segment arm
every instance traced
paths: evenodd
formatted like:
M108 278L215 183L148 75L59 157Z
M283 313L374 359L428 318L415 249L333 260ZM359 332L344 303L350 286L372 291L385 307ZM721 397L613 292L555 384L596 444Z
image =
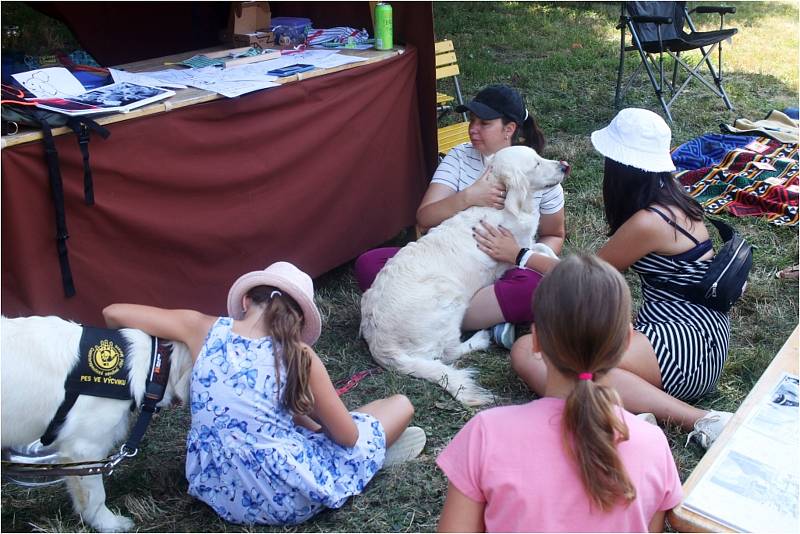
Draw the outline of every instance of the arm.
M310 351L312 360L309 381L310 388L314 398L314 409L310 415L312 419L320 424L322 430L331 440L344 447L353 447L357 441L359 436L358 429L346 407L337 394L324 365L317 354L310 347L306 346L306 350Z
M624 223L597 252L597 256L608 262L620 271L624 271L634 263L649 253L659 249L665 238L669 238L670 227L662 222L654 220L655 215L644 210L640 210Z
M539 221L537 242L547 245L556 255L560 255L563 245L565 237L565 214L563 208L556 212L551 214L542 214Z
M322 432L322 427L317 422L307 415L303 415L293 414L293 421L296 425L304 427L313 432Z
M137 328L151 335L185 343L189 349L193 359L197 357L207 334L214 322L215 318L193 310L171 310L142 305L117 303L108 306L102 311L107 326L111 328Z
M496 228L490 224L481 221L482 228L478 227L474 228L474 235L479 249L497 261L508 263L514 265L521 248L510 231L502 227ZM542 215L539 224L539 237L538 242L544 243L558 255L561 251L565 235L564 224L564 210L562 209L555 213ZM526 263L525 267L544 274L548 272L557 264L559 260L540 254L533 254Z
M659 511L655 513L648 526L648 532L663 532L665 524L665 511Z
M438 525L438 532L485 532L485 527L483 518L485 503L476 502L468 498L451 483L449 483L445 502Z
M431 183L428 188L421 202L416 215L418 225L425 230L434 227L455 214L471 206L484 206L499 209L504 208L504 188L500 184L490 183L486 177L488 171L484 171L483 175L471 185L463 190L458 192L446 185L438 183Z

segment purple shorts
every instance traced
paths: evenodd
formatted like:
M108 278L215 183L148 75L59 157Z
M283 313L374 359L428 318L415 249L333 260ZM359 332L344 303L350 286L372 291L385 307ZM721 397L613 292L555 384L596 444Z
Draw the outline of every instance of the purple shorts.
M527 269L512 268L505 272L494 284L494 291L505 320L515 324L529 325L533 321L532 306L532 298L535 290L542 278L540 273ZM390 258L394 256L400 249L399 247L388 247L369 250L357 258L354 266L356 280L362 292L366 291L372 284L378 273Z

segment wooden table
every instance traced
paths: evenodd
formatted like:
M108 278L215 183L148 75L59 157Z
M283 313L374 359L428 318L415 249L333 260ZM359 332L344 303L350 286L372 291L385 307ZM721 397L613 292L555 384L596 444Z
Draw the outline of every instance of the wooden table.
M719 437L697 465L683 486L684 501L704 476L743 422L747 419L753 409L762 401L763 397L771 392L782 373L786 372L798 375L798 352L800 348L800 324L793 332L767 368L723 431ZM673 528L682 532L731 532L731 529L684 507L682 503L668 513L668 519Z
M2 152L2 296L0 303L4 316L56 315L87 324L102 324L101 308L113 302L132 302L170 308L192 308L211 314L224 314L227 291L237 276L281 260L290 261L314 277L336 268L414 224L416 209L429 180L422 137L417 48L410 46L390 51L345 51L368 57L366 61L329 69L319 69L281 80L282 85L230 98L193 88L179 90L174 97L126 114L115 114L98 119L112 134L107 140L93 135L90 147L95 205L84 204L84 164L74 133L55 137L63 181L69 260L77 294L65 298L56 248L53 200L38 132L13 135ZM131 72L164 69L163 63L188 58L197 51L125 65Z
M190 87L186 89L177 89L175 95L167 99L139 108L127 113L114 113L96 118L97 123L104 125L165 112L183 107L226 98L216 93L201 89ZM287 77L277 78L274 83L285 84L334 73L381 61L403 53L403 49L397 46L394 50L380 51L372 49L364 50L342 49L338 53L368 58L364 61L347 64L332 68L319 68ZM135 73L142 73L170 69L165 63L177 63L198 54L226 50L226 47L219 46L206 49L182 53L120 65L114 68ZM42 135L41 130L27 129L15 134L3 136L0 145L0 149L41 139ZM69 127L53 128L53 135L61 135L71 132ZM187 67L173 67L178 70L183 70Z

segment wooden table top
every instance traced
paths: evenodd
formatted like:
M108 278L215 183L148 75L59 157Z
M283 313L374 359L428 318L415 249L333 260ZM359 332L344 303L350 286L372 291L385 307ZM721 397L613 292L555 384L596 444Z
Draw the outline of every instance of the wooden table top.
M94 118L98 124L102 125L165 112L182 107L225 98L220 94L192 87L185 89L177 89L174 96L131 111L127 113L116 113ZM392 50L380 51L373 49L364 50L346 49L339 49L339 53L367 58L365 62L351 63L331 68L320 68L290 76L276 79L275 83L281 84L292 83L381 61L403 53L403 47L396 47ZM163 64L179 62L198 54L229 49L229 46L217 46L200 50L192 51L120 65L114 68L136 73L163 70L171 68L184 69L184 67L170 67ZM0 149L41 139L42 135L41 130L25 129L15 134L3 136ZM67 126L52 129L53 135L62 135L71 131Z
M798 375L798 353L800 349L800 325L798 325L781 348L718 438L697 465L683 486L684 501L703 477L741 425L747 418L752 410L762 401L763 397L771 392L783 372ZM668 513L668 519L672 527L681 532L733 532L731 529L684 507L682 503Z

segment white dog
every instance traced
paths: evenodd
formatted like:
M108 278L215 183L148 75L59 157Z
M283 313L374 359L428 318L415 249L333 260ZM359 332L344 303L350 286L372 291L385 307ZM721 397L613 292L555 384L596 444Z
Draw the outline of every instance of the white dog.
M2 318L0 358L1 397L2 447L23 448L43 435L65 397L65 380L79 360L79 345L83 329L80 325L52 316L47 317ZM118 443L126 437L131 417L131 401L82 395L77 399L48 449L57 453L59 463L103 460ZM119 366L119 380L124 381L137 405L141 406L150 369L151 337L139 330L121 329L121 336L128 346L121 357L112 349L110 353L98 354L94 365L113 370L116 361ZM75 511L90 525L98 531L130 531L135 525L129 518L113 514L106 506L102 475L80 477L68 476L66 480ZM192 359L186 346L173 341L170 372L164 397L159 406L188 399Z
M400 372L441 384L449 393L467 405L480 405L491 401L491 394L475 383L473 369L456 369L449 364L468 352L488 348L489 331L480 331L467 341L461 342L461 324L471 298L480 289L493 283L511 265L499 263L477 248L471 229L483 221L508 229L522 246L553 256L548 247L531 243L539 222L539 201L533 197L537 191L560 183L569 171L567 163L542 159L531 147L515 146L499 150L489 163L491 169L486 179L504 184L507 192L504 210L473 206L444 221L416 242L409 243L387 262L361 300L361 333L368 343L373 358L383 366L395 368Z

